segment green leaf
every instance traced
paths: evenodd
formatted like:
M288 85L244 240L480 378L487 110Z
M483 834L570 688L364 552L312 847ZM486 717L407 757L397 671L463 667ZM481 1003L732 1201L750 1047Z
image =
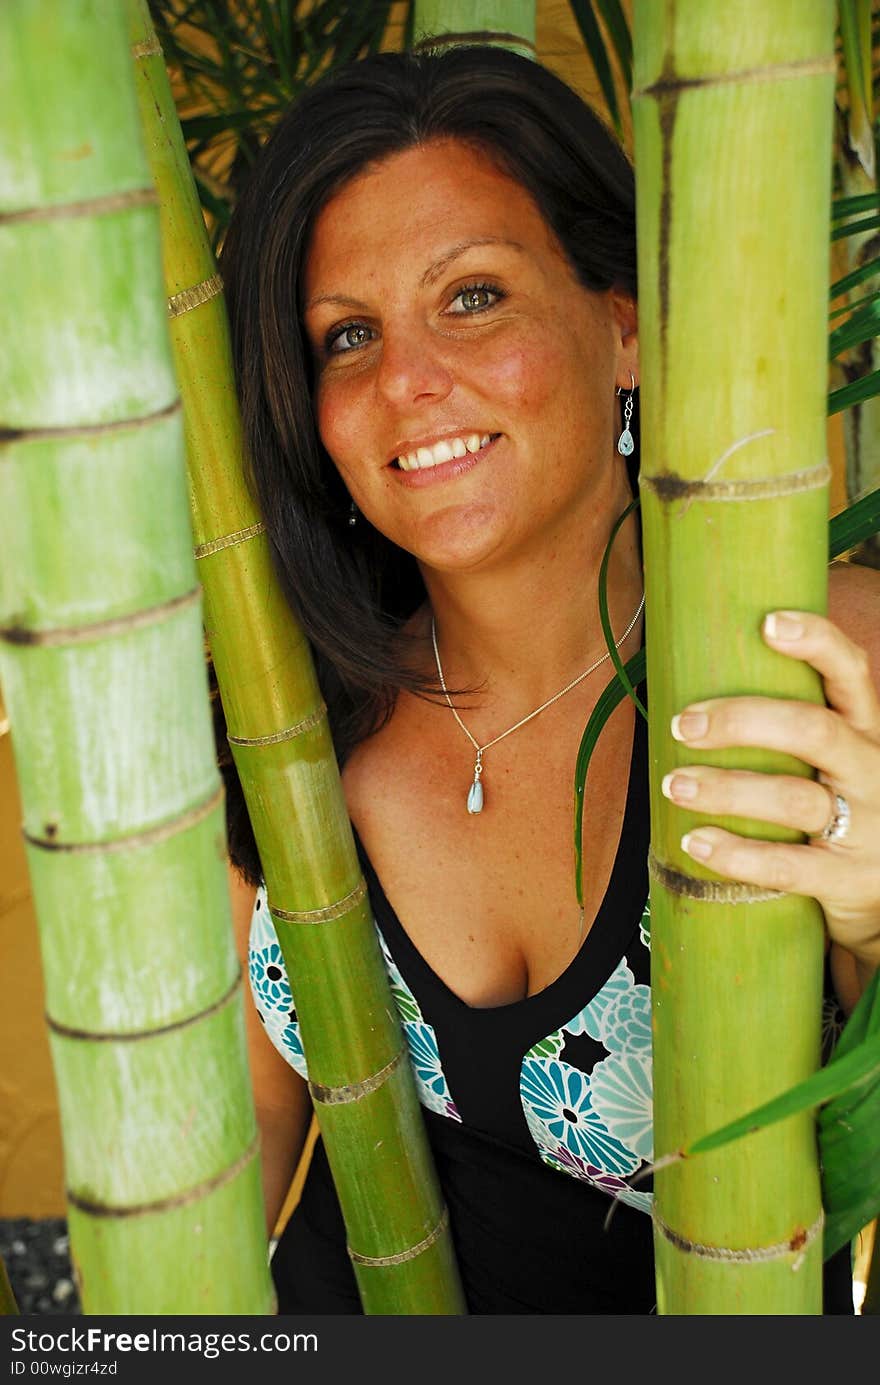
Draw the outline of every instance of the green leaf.
M582 886L582 843L584 790L589 762L602 728L614 709L628 692L624 684L616 674L600 695L581 738L575 769L574 788L575 856L576 892L578 903L583 905ZM645 650L641 649L623 666L631 687L643 681L646 667Z
M823 1244L824 1258L830 1256L880 1212L880 975L877 971L861 997L839 1039L834 1055L826 1066L801 1083L697 1141L682 1152L687 1158L707 1153L783 1119L822 1106L817 1124L823 1201L826 1217Z
M863 265L834 282L830 287L829 296L831 302L866 280L876 277L880 274L880 258L876 258L867 262Z
M837 558L859 545L874 534L880 531L880 489L876 489L833 517L829 523L829 561Z
M860 309L853 311L852 315L840 326L829 333L829 359L833 360L846 351L873 339L880 333L880 305L875 301L867 304Z
M598 80L610 115L618 135L622 132L621 118L609 56L590 0L570 0L573 13Z
M847 385L832 391L828 394L827 413L830 415L867 400L880 394L880 370L871 372Z
M858 234L880 227L880 216L875 216L838 226L831 233L831 240L833 241L844 238L849 235Z
M831 219L835 220L880 206L880 191L870 193L838 198L833 201L831 207Z

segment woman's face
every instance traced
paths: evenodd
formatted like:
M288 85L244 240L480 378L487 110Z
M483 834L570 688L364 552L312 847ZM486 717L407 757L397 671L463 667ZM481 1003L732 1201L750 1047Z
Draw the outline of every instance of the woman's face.
M387 157L350 181L328 203L317 219L306 260L303 319L315 359L315 410L320 436L359 509L376 528L432 569L480 571L505 559L557 545L571 532L583 544L585 524L607 528L608 511L619 504L621 459L615 451L617 408L614 388L638 379L634 305L617 291L591 292L580 286L552 232L528 193L481 152L455 140L439 140Z

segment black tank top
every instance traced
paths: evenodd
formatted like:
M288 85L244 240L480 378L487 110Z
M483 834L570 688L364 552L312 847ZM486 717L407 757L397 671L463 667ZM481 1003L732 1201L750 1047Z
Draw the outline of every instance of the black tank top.
M360 840L355 837L391 986L408 1044L427 1133L446 1205L469 1312L477 1314L647 1314L655 1308L650 1176L631 1181L651 1160L650 920L647 867L649 828L646 725L636 715L625 814L608 890L582 947L565 971L543 991L518 1002L491 1008L471 1008L452 992L419 954L392 909ZM362 1312L347 1249L344 1225L322 1141L318 1138L301 1195L271 1258L280 1314L356 1314ZM307 1076L295 1008L263 893L256 901L249 972L255 1003L273 1042L298 1071ZM825 1311L851 1312L851 1287L845 1273L832 1306Z

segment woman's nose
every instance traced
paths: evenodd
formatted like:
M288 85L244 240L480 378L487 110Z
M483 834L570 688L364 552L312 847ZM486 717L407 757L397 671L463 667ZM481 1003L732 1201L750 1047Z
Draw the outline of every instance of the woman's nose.
M444 399L452 389L453 377L441 344L426 327L408 327L405 331L386 326L383 333L377 387L389 402L399 405L407 405L420 399Z

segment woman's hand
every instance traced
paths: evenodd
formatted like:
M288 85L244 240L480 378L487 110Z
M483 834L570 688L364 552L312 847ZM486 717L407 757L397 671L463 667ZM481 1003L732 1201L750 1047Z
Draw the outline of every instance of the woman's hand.
M685 851L717 874L765 888L813 896L821 903L831 939L852 954L864 979L880 963L880 705L867 654L834 623L813 613L777 612L767 616L762 631L767 644L784 655L805 660L821 674L828 706L762 697L731 697L691 704L672 720L674 738L695 749L757 746L790 753L819 770L819 780L691 765L665 775L662 792L676 804L706 815L733 815L779 824L809 834L805 845L750 840L713 826L695 828L681 841ZM836 819L839 831L827 836Z

